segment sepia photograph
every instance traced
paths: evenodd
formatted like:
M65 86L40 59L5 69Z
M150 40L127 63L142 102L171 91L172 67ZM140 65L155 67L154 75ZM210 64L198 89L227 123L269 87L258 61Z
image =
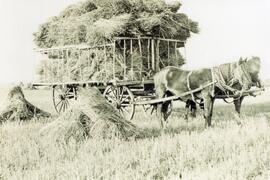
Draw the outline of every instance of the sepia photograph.
M239 180L270 180L270 0L264 0L135 0L0 0L0 180Z

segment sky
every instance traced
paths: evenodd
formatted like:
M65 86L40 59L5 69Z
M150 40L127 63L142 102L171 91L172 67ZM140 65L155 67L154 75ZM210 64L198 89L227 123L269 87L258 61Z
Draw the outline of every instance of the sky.
M234 61L242 57L260 56L262 63L262 70L261 75L262 79L270 79L270 0L205 0L201 1L197 0L181 0L182 6L180 12L186 13L193 20L199 22L200 34L192 34L186 45L186 55L187 63L184 68L191 69L197 69L203 67L209 67L227 62ZM27 0L23 1L15 0L0 0L0 83L17 82L29 82L34 80L38 60L33 52L34 45L32 33L37 31L39 24L44 23L50 16L58 15L61 10L71 3L78 2L78 0Z

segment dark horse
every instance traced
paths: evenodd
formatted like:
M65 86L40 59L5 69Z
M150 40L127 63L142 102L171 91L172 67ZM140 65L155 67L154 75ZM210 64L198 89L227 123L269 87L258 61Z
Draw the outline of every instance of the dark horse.
M258 57L254 57L248 60L247 59L243 60L242 58L236 62L224 64L213 68L205 68L197 70L189 71L183 70L179 68L170 66L163 69L155 75L154 79L155 81L155 87L157 98L162 98L166 96L172 95L176 95L176 96L188 91L193 90L207 84L215 83L195 93L181 98L182 101L186 102L186 107L191 109L193 111L192 113L194 116L196 109L196 103L199 103L204 110L204 115L205 121L207 126L211 126L211 121L214 101L217 94L239 94L243 91L249 90L252 86L256 86L261 87L260 80L258 76L260 69L260 60ZM169 115L168 108L171 102L167 102L159 105L158 109L161 114L161 125L163 128L163 121L167 119ZM234 99L235 108L238 113L240 113L241 104L244 98L240 96Z

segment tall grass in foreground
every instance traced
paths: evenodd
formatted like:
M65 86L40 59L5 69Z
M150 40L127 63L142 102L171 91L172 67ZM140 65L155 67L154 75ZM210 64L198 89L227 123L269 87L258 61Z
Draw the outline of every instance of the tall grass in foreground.
M134 122L144 129L144 135L140 138L129 141L123 141L116 139L99 140L91 139L81 143L71 142L68 144L60 143L56 145L49 142L42 141L38 133L39 129L44 126L46 122L36 121L24 123L11 123L3 124L0 128L0 179L181 179L267 179L270 175L270 122L266 117L258 115L246 117L242 119L242 126L238 126L234 121L219 115L214 116L215 123L213 128L205 129L203 120L199 118L192 121L188 124L180 118L179 113L175 113L168 124L164 134L160 132L157 120L152 118L141 113L136 117L144 117Z

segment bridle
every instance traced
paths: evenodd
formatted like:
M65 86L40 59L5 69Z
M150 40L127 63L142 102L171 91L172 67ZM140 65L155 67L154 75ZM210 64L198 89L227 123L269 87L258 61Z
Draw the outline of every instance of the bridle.
M248 72L246 65L247 63L246 61L240 64L238 62L237 70L238 68L238 72L240 77L238 78L239 82L243 87L247 87L248 88L253 84L251 76ZM245 78L242 78L243 77ZM244 79L246 80L243 80Z

